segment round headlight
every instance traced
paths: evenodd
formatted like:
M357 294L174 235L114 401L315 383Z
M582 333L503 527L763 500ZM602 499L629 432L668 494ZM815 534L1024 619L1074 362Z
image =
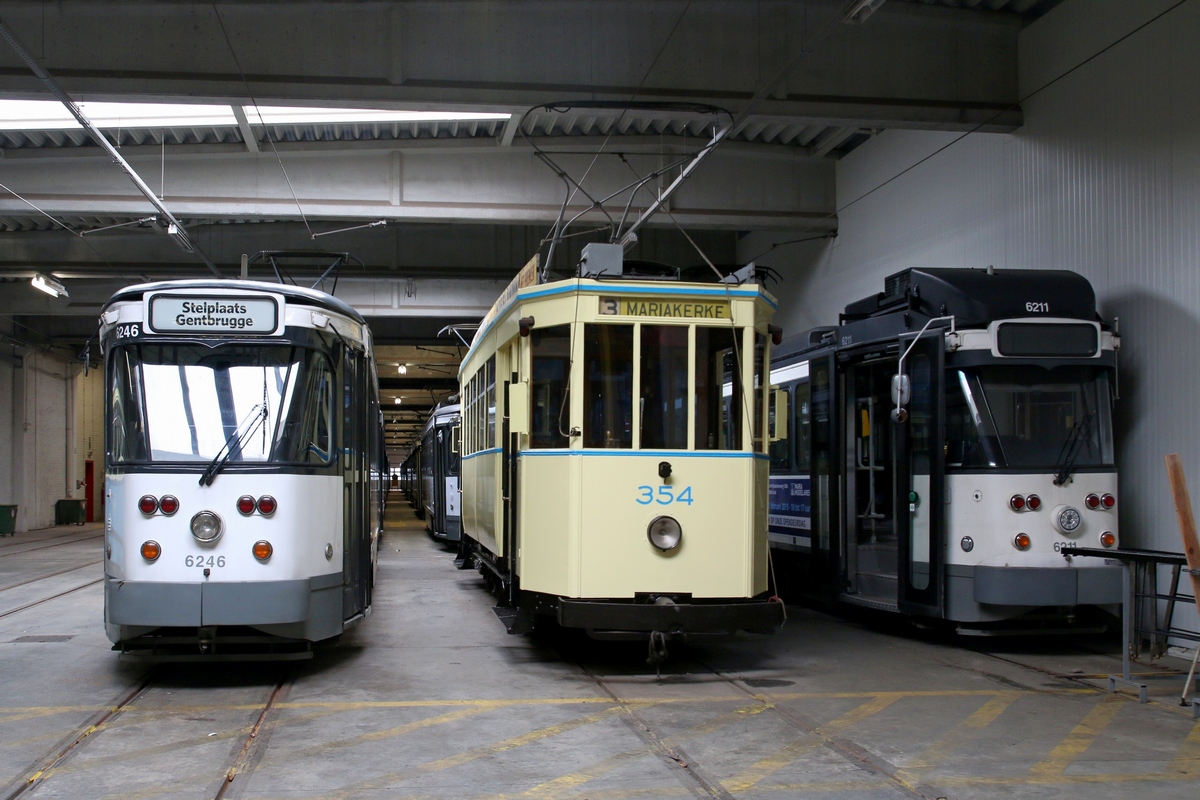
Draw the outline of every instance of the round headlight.
M1080 527L1082 519L1080 512L1072 506L1058 506L1054 511L1053 522L1055 527L1063 534L1071 534L1076 532Z
M190 525L193 536L200 542L213 542L222 534L222 524L220 518L214 513L210 511L201 511L192 517Z
M682 538L682 529L677 520L668 516L660 516L652 520L647 529L648 538L651 544L658 549L665 552L678 547Z

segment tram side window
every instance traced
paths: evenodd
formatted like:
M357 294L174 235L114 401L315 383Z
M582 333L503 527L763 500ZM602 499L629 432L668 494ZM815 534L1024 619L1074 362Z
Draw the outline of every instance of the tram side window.
M695 397L696 409L695 447L699 450L741 450L742 383L734 348L735 336L740 336L742 330L697 326L696 331Z
M285 376L275 367L276 379L285 384L282 412L275 449L274 460L286 462L327 463L332 457L332 418L334 377L326 359L313 353L306 370L302 361L292 365Z
M142 395L139 384L139 371L131 348L118 348L112 356L113 364L110 406L110 438L111 456L114 462L147 460L147 451L145 419L141 401Z
M802 381L794 387L792 402L794 414L793 426L790 432L795 442L796 467L798 472L802 474L810 472L811 466L811 411L810 384L806 381Z
M487 361L486 372L487 380L485 400L486 406L486 435L481 449L487 449L495 446L496 415L496 394L495 357L494 355Z
M585 386L583 432L584 446L602 448L632 448L633 366L633 325L585 325L584 332L584 377Z
M569 443L567 432L569 426L568 385L570 374L570 324L534 329L531 333L531 423L530 448L566 448Z
M687 449L688 338L688 328L683 326L641 325L640 383L641 448Z
M760 334L755 334L753 393L754 399L753 430L754 452L765 452L763 431L764 415L764 384L766 337Z
M789 425L788 437L775 440L769 443L770 470L771 474L783 474L792 472L793 455L792 451L798 432ZM772 400L769 410L769 427L773 430L777 429L776 422L776 416L778 412L772 393ZM787 389L790 403L795 403L795 389Z

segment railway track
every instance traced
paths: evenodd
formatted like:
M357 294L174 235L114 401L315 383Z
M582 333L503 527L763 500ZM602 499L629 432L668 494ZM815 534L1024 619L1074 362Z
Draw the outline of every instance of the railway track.
M50 748L0 791L0 800L15 800L29 796L42 785L51 785L56 773L118 720L172 675L167 666L161 665L150 668L134 685L126 688ZM284 672L265 695L254 721L243 733L240 744L235 743L230 755L214 775L216 786L213 799L220 800L251 773L265 751L270 733L268 723L278 704L284 700L292 684L293 673L289 670Z
M0 558L10 557L46 549L97 539L103 539L103 531L86 535L81 535L74 533L51 538L58 539L72 537L67 541L57 541L47 544L45 539L34 541L14 543L0 547Z

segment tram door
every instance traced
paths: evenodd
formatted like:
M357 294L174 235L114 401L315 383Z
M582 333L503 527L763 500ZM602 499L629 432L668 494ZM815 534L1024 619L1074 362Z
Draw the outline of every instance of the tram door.
M843 372L844 469L845 515L844 523L845 584L851 597L866 604L894 607L897 602L898 547L895 490L895 448L890 412L890 390L892 375L896 372L897 358L889 355L851 362Z
M363 612L368 602L367 598L370 555L367 536L369 497L367 481L369 473L369 426L366 382L369 374L367 366L359 354L347 348L345 362L343 404L343 437L342 446L344 493L343 562L343 615L346 620Z
M911 395L906 423L888 423L896 432L897 541L898 605L904 611L941 617L941 577L943 572L945 527L944 498L944 441L942 415L943 338L939 330L920 338L908 353L905 369L910 381ZM901 338L901 347L907 349L913 337Z

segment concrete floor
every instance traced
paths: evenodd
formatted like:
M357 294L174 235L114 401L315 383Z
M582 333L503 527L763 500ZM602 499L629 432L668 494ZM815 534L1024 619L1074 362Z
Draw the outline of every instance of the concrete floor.
M402 500L389 510L374 613L334 650L293 665L171 665L155 668L119 663L103 633L99 526L60 527L0 541L0 797L482 798L1002 798L1194 798L1200 795L1200 726L1177 701L1181 678L1152 682L1150 704L1102 691L1102 676L1120 669L1112 639L1074 641L945 639L791 608L788 625L774 638L748 635L713 644L674 647L660 682L645 665L645 646L593 642L563 631L509 637L491 610L493 602L476 573L453 570L451 553L430 540ZM1171 658L1138 671L1187 667Z

